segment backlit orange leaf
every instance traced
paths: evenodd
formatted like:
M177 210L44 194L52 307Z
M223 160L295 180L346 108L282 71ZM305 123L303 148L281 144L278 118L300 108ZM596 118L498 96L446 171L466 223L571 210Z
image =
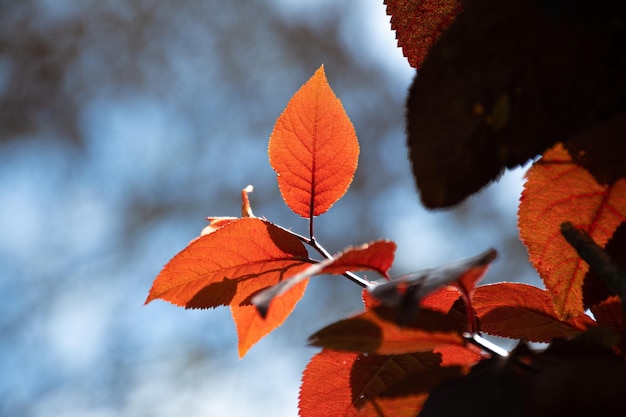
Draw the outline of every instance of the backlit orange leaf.
M309 341L311 345L338 350L383 354L398 354L430 351L441 345L454 345L461 346L465 343L462 336L464 321L459 322L458 317L446 315L432 310L421 309L412 322L405 326L397 325L397 311L381 306L332 324L320 330L310 337Z
M324 350L312 358L304 371L300 395L299 408L301 417L338 416L378 417L382 415L389 417L414 417L419 411L431 388L440 384L442 380L455 376L460 376L464 371L460 368L441 368L439 356L430 352L400 355L366 355L354 353ZM398 388L409 388L408 392L398 392Z
M556 338L568 338L596 325L592 319L582 312L566 320L561 320L555 310L549 292L533 286L519 283L504 283L493 284L481 286L476 289L472 304L480 323L481 330L493 335L535 342L549 342Z
M294 212L303 217L310 218L324 213L339 199L344 195L352 181L358 163L359 147L354 128L340 101L335 95L328 83L322 65L315 73L294 95L277 121L270 137L268 150L271 167L276 171L278 183L284 201Z
M243 357L252 346L261 339L282 324L291 313L298 302L304 294L308 281L306 280L298 283L294 286L282 296L276 298L272 304L272 308L264 318L259 315L255 307L251 305L240 305L236 304L237 300L241 299L243 304L250 294L255 292L253 288L247 291L241 291L241 297L239 291L233 300L231 307L231 312L237 328L239 357ZM254 288L259 288L255 284Z
M419 69L432 45L436 42L440 35L454 20L456 16L462 9L462 2L458 0L385 0L384 2L387 6L387 14L391 16L391 28L396 31L396 37L404 55L408 60L411 66Z
M355 248L349 248L331 258L312 265L301 272L259 293L253 297L251 301L255 305L262 316L266 314L273 299L277 296L281 295L301 281L305 280L314 275L325 274L342 274L351 271L373 270L386 277L389 270L393 262L396 246L394 242L383 240L362 245Z
M626 220L626 179L619 179L611 184L600 185L587 170L572 162L572 158L560 143L552 148L537 162L529 170L519 209L519 226L521 238L528 249L531 263L536 268L552 296L557 314L564 317L574 317L583 311L582 286L588 267L561 235L560 224L570 221L575 227L585 230L598 245L604 247L620 223Z
M276 302L276 312L261 325L249 300L252 295L265 288L274 285L283 279L304 269L310 264L307 251L301 241L290 233L266 221L255 218L243 218L232 221L218 229L193 241L167 264L155 280L147 298L146 303L158 298L186 308L207 308L230 304L238 328L240 356L244 354L251 345L284 321L302 295L306 282L302 283Z

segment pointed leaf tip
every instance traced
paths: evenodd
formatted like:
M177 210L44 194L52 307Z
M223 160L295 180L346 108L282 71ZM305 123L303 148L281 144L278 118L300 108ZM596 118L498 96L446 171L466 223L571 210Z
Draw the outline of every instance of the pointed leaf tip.
M296 274L309 265L308 252L300 240L289 232L261 219L252 217L232 220L211 233L195 239L166 265L154 282L146 302L159 298L185 308L209 308L224 305L230 306L239 336L239 352L242 357L252 345L280 325L286 319L302 296L307 283L302 281L273 303L272 309L264 321L257 313L254 306L248 304L250 297L262 289L273 286L291 274Z
M296 213L306 219L324 213L338 200L344 195L352 181L358 163L359 145L354 128L341 103L327 82L323 65L315 73L293 96L282 114L278 118L269 140L268 151L271 166L275 170L282 197L288 206Z

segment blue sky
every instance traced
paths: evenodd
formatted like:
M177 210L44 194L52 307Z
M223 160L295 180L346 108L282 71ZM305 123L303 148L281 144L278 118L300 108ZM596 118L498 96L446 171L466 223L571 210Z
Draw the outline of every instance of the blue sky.
M330 83L352 119L361 142L362 154L352 190L316 223L318 238L333 253L348 245L381 238L394 239L399 245L393 273L400 274L476 254L493 245L502 253L488 280L537 280L517 239L515 216L524 170L516 170L454 210L427 213L417 198L404 143L403 102L414 73L398 49L382 4L365 0L349 2L272 0L265 3L197 1L169 2L84 1L78 9L73 2L33 1L36 13L25 32L46 33L78 19L87 30L63 78L63 90L79 104L72 116L84 141L78 148L67 144L62 131L42 121L40 127L0 146L0 287L4 301L0 306L0 415L17 416L250 416L262 411L273 416L296 416L300 374L315 349L304 346L308 334L360 308L359 288L338 277L317 278L287 323L253 348L243 360L237 360L236 337L229 310L187 311L159 301L142 306L151 283L165 263L204 228L206 215L238 215L240 189L251 183L256 187L251 199L255 213L304 234L306 224L283 205L266 155L267 141L275 120L293 94L323 62ZM0 90L11 71L11 60L0 61ZM114 24L102 16L115 16Z

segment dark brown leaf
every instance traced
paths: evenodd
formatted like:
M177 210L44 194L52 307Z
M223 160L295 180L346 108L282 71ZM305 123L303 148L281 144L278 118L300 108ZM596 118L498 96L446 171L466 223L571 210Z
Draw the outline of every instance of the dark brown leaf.
M626 17L613 12L624 8L617 2L603 2L602 14L623 23L611 26L593 25L562 12L548 12L529 0L468 0L463 5L464 9L432 48L411 88L408 103L408 142L414 175L424 204L430 208L448 207L456 204L500 176L503 170L523 164L557 141L569 138L590 128L624 109L626 86L622 76L626 71ZM568 6L564 3L562 8L568 11Z

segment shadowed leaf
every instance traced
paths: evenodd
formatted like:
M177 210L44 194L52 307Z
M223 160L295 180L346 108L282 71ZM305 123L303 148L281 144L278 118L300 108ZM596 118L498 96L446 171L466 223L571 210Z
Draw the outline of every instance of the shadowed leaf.
M495 250L491 249L475 257L450 263L439 267L403 275L395 278L390 281L368 288L371 294L383 304L400 310L399 319L401 324L407 321L416 313L419 302L427 295L442 287L452 285L458 287L469 299L478 280L482 278L489 264L496 258L497 254Z
M397 311L381 306L327 326L310 337L309 341L311 345L338 350L383 354L396 354L431 351L437 346L450 344L462 346L464 342L462 336L464 321L459 321L455 315L445 315L439 312L425 309L421 309L412 321L405 326L398 326L397 321Z
M517 283L498 283L478 287L475 292L472 304L480 323L481 330L493 335L535 342L549 342L555 338L568 338L596 325L590 317L583 313L566 320L561 320L555 311L549 292L529 285Z
M419 69L429 50L439 37L441 33L447 29L462 8L462 2L458 0L385 0L387 14L391 16L391 28L395 31L399 46L412 67Z
M443 345L436 347L432 352L441 356L441 366L472 366L484 358L478 351L473 350L473 345L462 346L452 345Z
M301 417L335 416L368 417L407 417L416 415L427 396L430 388L437 385L452 373L458 373L458 368L441 368L439 355L430 352L399 355L366 355L348 352L337 352L329 350L324 350L312 358L304 372L300 394L299 408ZM419 381L412 391L396 395L403 381Z
M617 296L613 296L592 307L591 310L599 326L606 327L613 330L620 335L620 340L617 346L621 352L623 357L626 353L626 328L624 324L624 319L622 303L621 299Z
M539 7L538 2L523 0L466 0L460 13L431 49L411 87L407 107L408 144L413 171L423 204L430 209L453 206L499 177L505 168L513 168L540 154L557 141L570 139L623 110L626 97L626 85L622 82L626 69L626 24L623 1L603 1L598 7L579 2L562 2L559 10ZM601 25L587 21L591 9L600 15ZM586 13L571 14L569 8L574 3Z
M591 307L600 303L615 294L609 287L603 277L592 268L587 273L584 279L583 290L583 299L585 307ZM622 222L616 230L611 238L606 245L604 249L614 262L622 268L626 270L626 222Z
M424 405L420 416L432 417L451 416L484 417L496 417L500 416L513 417L522 417L522 411L523 399L516 376L516 369L510 365L512 361L498 357L493 357L476 364L467 376L450 380L431 390L430 395Z
M568 151L574 162L584 167L595 179L599 184L611 184L620 178L626 178L626 134L626 112L622 112L575 137L574 139L564 142L564 146Z

